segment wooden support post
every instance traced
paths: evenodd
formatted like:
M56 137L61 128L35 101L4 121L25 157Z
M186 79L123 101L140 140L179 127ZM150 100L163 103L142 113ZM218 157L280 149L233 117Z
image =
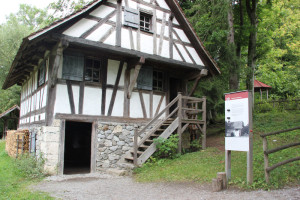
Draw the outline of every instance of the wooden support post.
M218 172L217 174L217 178L222 180L222 189L227 189L227 183L226 172Z
M178 92L178 98L179 96L178 103L178 129L177 127L179 139L178 146L178 153L181 154L182 150L182 93L180 92Z
M264 167L265 177L266 183L269 183L269 171L268 173L267 169L269 165L268 154L265 152L268 150L268 146L267 139L266 137L263 137L263 143L264 159Z
M268 99L268 87L266 92L267 96L267 101Z
M249 149L247 153L247 182L248 184L252 184L253 180L253 127L252 112L254 110L250 108L252 108L251 105L254 106L253 99L254 101L253 96L251 92L249 92L249 98L248 96L249 102L249 137Z
M213 178L215 179L212 179L212 188L213 192L218 192L222 190L222 179L217 178Z
M135 69L133 78L130 83L128 90L127 97L129 100L131 97L132 91L134 87L134 86L136 83L138 76L140 70L142 65L143 64L145 63L145 59L144 57L140 57L140 58L139 62L135 65Z
M262 102L262 91L260 87L260 99Z
M135 128L134 135L134 166L137 166L137 156L138 142L137 143L138 136L137 131Z
M203 99L202 108L203 113L202 111L202 119L204 122L202 130L203 131L202 144L202 149L206 149L206 98L204 95Z
M226 150L225 153L225 167L226 177L227 181L231 179L231 152L230 150Z
M18 154L19 144L19 136L18 134L17 139L16 152L16 158L18 158Z
M198 85L201 78L202 77L207 75L208 71L207 69L202 69L200 72L200 73L196 79L192 88L188 96L192 96L194 93Z
M23 156L24 150L24 134L22 137L22 146L21 153Z

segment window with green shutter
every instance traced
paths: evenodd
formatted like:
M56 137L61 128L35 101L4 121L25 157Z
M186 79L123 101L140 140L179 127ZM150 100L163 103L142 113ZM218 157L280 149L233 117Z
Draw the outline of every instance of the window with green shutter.
M137 88L140 89L148 90L152 90L153 78L153 68L148 66L142 66L142 68L140 69L137 81Z
M45 83L46 69L46 64L47 60L44 60L41 65L38 71L38 79L37 84L38 82L38 87L44 84Z
M62 78L67 80L82 81L83 81L84 65L84 56L83 54L75 53L68 53L63 55L63 63Z

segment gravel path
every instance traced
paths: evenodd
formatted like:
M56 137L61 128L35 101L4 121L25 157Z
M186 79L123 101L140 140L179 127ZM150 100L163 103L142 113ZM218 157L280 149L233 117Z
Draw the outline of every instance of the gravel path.
M190 200L206 199L209 200L227 199L234 200L256 200L260 199L269 200L300 200L300 186L293 188L288 188L280 190L266 191L242 191L235 189L231 189L219 192L211 192L210 185L202 185L195 183L137 183L132 178L115 176L103 173L97 173L95 174L77 175L55 176L49 177L44 181L31 187L37 190L50 193L54 197L63 199L82 200L100 199L103 200Z

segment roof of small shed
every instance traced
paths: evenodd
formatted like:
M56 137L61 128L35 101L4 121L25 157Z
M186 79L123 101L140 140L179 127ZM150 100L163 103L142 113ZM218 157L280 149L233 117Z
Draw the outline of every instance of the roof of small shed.
M22 84L26 80L30 73L34 70L34 66L28 61L28 57L32 57L36 61L45 49L48 50L47 48L52 45L52 46L56 43L50 43L57 39L56 37L50 34L56 29L66 24L66 23L79 18L87 12L95 8L101 4L104 0L94 0L79 10L61 19L56 21L49 25L35 32L24 38L10 69L2 88L6 89L16 84ZM221 73L216 63L205 48L191 25L184 14L177 0L165 0L168 5L174 14L180 25L184 29L186 34L193 43L193 45L199 54L205 65L205 66L209 68L211 74L219 74ZM41 47L37 44L42 41L48 39L48 44ZM167 63L169 59L167 60L161 57L161 61ZM113 51L115 49L110 49Z
M254 83L254 88L272 88L272 87L264 83L257 80L255 80Z
M2 118L6 116L12 112L17 111L18 113L20 109L18 105L15 105L12 107L0 114L0 118Z

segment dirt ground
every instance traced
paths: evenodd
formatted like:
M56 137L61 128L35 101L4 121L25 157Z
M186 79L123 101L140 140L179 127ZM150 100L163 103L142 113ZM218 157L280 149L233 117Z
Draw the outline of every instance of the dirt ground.
M34 190L47 192L52 196L59 199L74 200L88 200L92 199L111 200L190 200L200 199L211 200L216 200L220 199L225 200L250 200L254 199L275 200L300 200L300 186L292 188L287 188L279 190L267 191L257 190L259 191L242 191L230 188L220 192L211 192L211 185L201 185L197 183L141 183L135 182L133 178L129 177L121 177L99 172L94 174L69 175L48 177L47 179L37 185L31 186Z

